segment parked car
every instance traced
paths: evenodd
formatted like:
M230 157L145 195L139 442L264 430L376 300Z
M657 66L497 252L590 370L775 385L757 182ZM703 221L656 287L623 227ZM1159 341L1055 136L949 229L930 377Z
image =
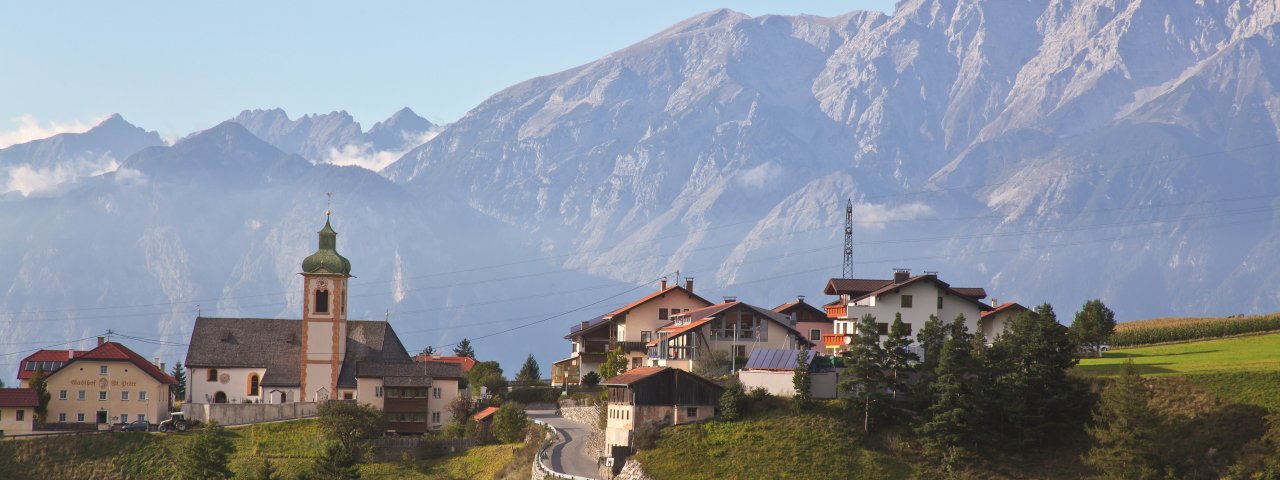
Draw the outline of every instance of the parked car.
M150 431L151 425L148 421L144 420L136 420L136 421L126 424L121 427L121 431L138 431L145 432Z

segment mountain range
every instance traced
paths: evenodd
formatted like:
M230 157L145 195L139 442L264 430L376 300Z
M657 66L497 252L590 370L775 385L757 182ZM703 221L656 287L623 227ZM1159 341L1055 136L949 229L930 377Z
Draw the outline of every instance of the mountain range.
M179 352L199 303L204 314L296 317L297 262L310 250L330 191L339 246L368 290L351 300L364 319L387 315L411 347L447 343L531 322L541 322L477 342L477 351L513 367L530 351L547 364L567 355L566 327L627 302L677 270L697 279L697 291L713 299L725 294L768 307L803 293L816 302L827 278L841 275L845 204L852 199L855 277L888 277L893 267L935 271L955 286L982 286L1001 301L1052 302L1065 322L1085 299L1102 298L1123 320L1171 315L1257 313L1280 308L1280 234L1275 223L1280 144L1279 5L1261 0L1178 2L1091 0L904 0L891 15L859 11L836 17L747 15L723 9L696 16L594 62L508 87L449 125L436 126L406 109L366 131L343 111L291 120L283 110L252 110L170 145L116 116L84 134L65 134L0 150L0 173L8 173L0 267L0 333L23 342L82 337L108 327L160 336L157 351ZM15 188L15 172L49 172L61 167L82 174L51 178L39 188Z

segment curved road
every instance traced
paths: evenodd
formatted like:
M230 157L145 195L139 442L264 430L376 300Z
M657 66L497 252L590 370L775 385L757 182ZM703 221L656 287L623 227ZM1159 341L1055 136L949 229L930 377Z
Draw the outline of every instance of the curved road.
M563 440L547 450L548 457L547 464L553 471L589 478L598 478L597 462L596 458L590 455L587 448L588 427L581 423L561 417L553 410L533 410L526 412L530 417L543 421L553 426L560 431Z

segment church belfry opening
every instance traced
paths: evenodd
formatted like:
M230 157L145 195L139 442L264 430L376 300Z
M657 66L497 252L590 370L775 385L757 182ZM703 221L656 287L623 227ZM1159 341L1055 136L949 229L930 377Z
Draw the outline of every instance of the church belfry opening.
M318 249L303 260L301 274L304 278L303 326L301 330L300 387L299 401L312 401L330 396L338 390L338 377L346 351L347 324L345 304L347 281L350 277L351 263L336 251L337 235L330 222L330 212L326 211L326 222L318 234Z

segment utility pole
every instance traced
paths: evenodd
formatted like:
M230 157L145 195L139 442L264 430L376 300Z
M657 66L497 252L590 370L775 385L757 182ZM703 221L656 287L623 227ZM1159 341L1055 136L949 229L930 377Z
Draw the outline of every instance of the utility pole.
M852 278L853 273L852 268L853 244L852 239L853 230L852 223L852 202L850 197L847 201L845 220L843 263L842 278Z

